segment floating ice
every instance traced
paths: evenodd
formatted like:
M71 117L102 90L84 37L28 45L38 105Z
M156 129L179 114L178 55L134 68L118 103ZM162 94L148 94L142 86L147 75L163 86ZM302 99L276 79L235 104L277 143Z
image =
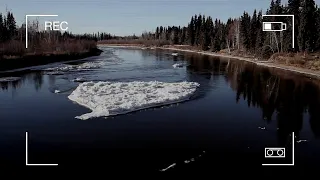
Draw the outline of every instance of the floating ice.
M4 78L0 78L0 82L10 82L17 81L21 79L20 77L2 77Z
M172 56L178 56L178 53L172 53Z
M172 66L175 68L179 68L183 67L183 64L177 63Z
M76 78L71 81L75 82L84 82L86 80L84 78L78 77L80 78Z
M48 68L44 70L51 71L63 71L61 72L69 71L86 70L95 69L99 68L106 64L106 62L102 61L94 61L90 62L86 62L78 65L69 65L63 64L59 66L51 68Z
M92 112L75 117L84 120L96 117L117 115L148 108L180 102L188 100L195 92L199 84L195 82L190 82L168 83L155 81L145 82L136 81L132 82L85 82L80 84L68 97L71 100L92 110Z
M308 141L306 140L298 140L297 143L306 142Z
M168 169L172 168L176 166L176 163L174 163L172 164L166 168L159 170L163 172L168 170Z

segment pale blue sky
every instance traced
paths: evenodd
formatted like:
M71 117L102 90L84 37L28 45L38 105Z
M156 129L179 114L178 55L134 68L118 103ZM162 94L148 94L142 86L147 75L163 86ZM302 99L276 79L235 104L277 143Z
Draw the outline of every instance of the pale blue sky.
M57 14L60 16L54 19L56 20L69 22L69 30L75 33L94 32L109 32L118 35L130 35L134 33L140 35L144 30L151 31L157 26L179 25L183 26L188 23L192 15L201 13L225 21L230 17L238 17L245 11L252 13L255 8L265 10L269 7L270 0L85 0L0 0L0 12L5 12L6 7L13 12L18 24L24 23L26 14Z

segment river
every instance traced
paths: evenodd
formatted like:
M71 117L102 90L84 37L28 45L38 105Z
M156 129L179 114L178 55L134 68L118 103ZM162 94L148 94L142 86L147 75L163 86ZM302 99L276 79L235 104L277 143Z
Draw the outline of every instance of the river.
M295 176L309 172L314 168L320 167L320 82L288 72L264 68L242 61L205 56L189 53L181 53L177 56L172 56L172 52L163 50L148 50L101 47L104 52L99 56L84 59L63 64L54 64L30 68L28 71L16 72L9 75L21 78L11 82L0 82L0 151L1 167L26 167L25 133L28 132L28 164L58 163L58 169L78 167L90 168L101 167L105 168L105 172L149 172L162 173L173 172L185 174L192 172L205 172L228 175L224 171L246 175L256 171L261 175L274 177L280 173L288 173L279 167L263 167L264 163L283 164L292 164L292 132L295 132L294 145L294 166L286 169ZM154 81L167 82L193 81L201 84L194 96L188 101L163 107L151 108L122 115L106 118L102 117L84 120L74 118L91 111L67 98L81 81L108 81L115 82ZM285 158L265 158L265 147L286 147ZM174 68L174 63L181 63L184 67Z

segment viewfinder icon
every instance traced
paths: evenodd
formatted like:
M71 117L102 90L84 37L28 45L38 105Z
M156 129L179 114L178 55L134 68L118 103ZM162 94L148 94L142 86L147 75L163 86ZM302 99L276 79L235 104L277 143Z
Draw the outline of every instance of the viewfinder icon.
M282 22L263 22L263 31L270 31L274 32L287 30L287 24Z
M265 158L285 158L285 148L265 148Z

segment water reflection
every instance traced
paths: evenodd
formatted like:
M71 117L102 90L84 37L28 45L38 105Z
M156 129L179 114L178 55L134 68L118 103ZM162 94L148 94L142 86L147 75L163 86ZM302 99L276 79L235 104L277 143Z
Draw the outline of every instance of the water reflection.
M8 89L13 88L11 89L16 89L20 88L22 84L24 79L20 78L22 79L13 80L15 81L4 81L0 82L0 86L3 91L8 91Z
M32 84L33 84L36 91L40 90L41 89L44 82L44 77L41 71L35 71L31 73L22 72L18 72L11 74L7 75L7 74L2 76L4 77L8 77L10 76L19 77L21 78L14 81L4 82L0 82L0 86L3 91L7 91L11 89L14 90L21 88L23 84L27 81ZM48 78L50 85L54 84L56 80L56 77L54 76L48 76Z
M277 121L278 132L278 139L279 145L284 145L287 143L288 137L292 132L296 133L297 139L299 137L305 113L309 119L312 132L316 138L320 138L320 87L319 82L290 73L277 70L273 70L254 65L255 64L227 59L221 59L213 57L194 55L187 55L186 58L189 64L187 69L191 73L199 73L204 74L211 73L216 76L219 75L224 74L226 81L236 93L236 97L235 101L239 102L241 98L247 102L248 107L257 107L261 109L262 113L262 119L270 124L273 118Z
M33 75L34 85L36 90L39 91L37 90L41 89L41 87L43 83L43 77L41 72L35 72Z

